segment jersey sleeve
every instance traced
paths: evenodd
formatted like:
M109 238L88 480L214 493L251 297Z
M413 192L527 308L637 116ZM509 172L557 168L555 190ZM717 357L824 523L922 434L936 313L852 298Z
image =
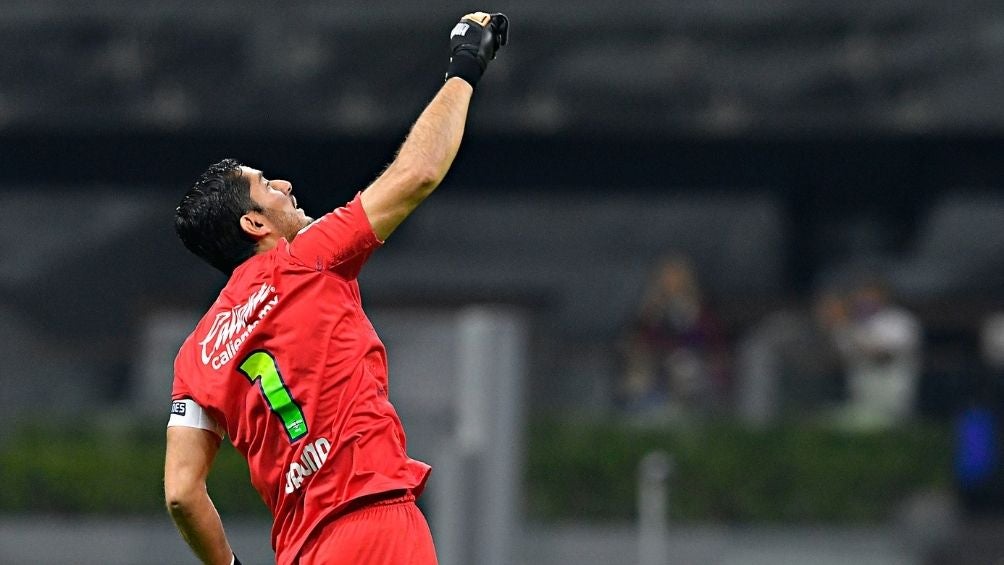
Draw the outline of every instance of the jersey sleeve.
M382 243L376 236L362 206L359 193L355 198L347 204L323 216L300 231L288 247L290 256L305 265L321 270L328 270L348 279L355 278L368 258Z
M211 412L205 398L199 394L198 387L188 381L184 375L195 374L195 370L185 364L184 355L185 348L190 347L191 336L188 337L175 361L174 374L171 397L172 401L168 427L176 426L191 427L208 430L217 434L222 438L225 434L225 419L219 412Z

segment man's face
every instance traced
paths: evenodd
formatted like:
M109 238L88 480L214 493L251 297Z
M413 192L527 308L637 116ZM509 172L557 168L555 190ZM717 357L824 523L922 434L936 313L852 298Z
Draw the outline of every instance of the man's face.
M297 207L296 199L292 192L292 184L284 180L270 180L264 177L263 172L247 167L242 167L242 173L249 181L251 198L262 210L261 214L273 232L291 241L299 231L313 221L302 209Z

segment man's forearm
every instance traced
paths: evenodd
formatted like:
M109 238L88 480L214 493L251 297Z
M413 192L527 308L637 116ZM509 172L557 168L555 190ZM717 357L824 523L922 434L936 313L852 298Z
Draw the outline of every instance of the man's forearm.
M401 147L393 165L411 171L423 171L421 177L425 184L425 188L430 191L442 181L457 155L463 135L473 89L469 84L457 77L448 80L418 118Z
M204 492L184 502L173 502L168 505L169 512L180 533L197 557L206 565L230 565L233 558L233 552L227 539L218 513L207 493Z
M415 122L394 160L373 184L362 195L362 205L378 238L386 239L396 228L442 181L458 152L463 134L473 89L468 83L458 78L450 78L440 89Z

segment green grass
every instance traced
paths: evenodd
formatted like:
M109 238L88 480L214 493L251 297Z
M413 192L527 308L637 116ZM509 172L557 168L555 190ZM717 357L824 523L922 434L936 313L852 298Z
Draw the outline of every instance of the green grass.
M635 517L637 469L642 456L652 450L663 450L672 456L675 466L669 483L671 515L684 521L772 522L872 522L888 518L899 502L916 491L949 487L951 476L950 436L943 427L925 426L881 433L846 433L815 426L793 424L756 432L736 425L718 424L678 430L636 429L613 422L539 422L531 425L526 479L529 515L541 520L626 520Z
M524 476L528 519L543 521L564 520L611 521L635 518L637 467L644 454L657 448L672 455L675 467L670 482L670 511L680 521L863 523L887 519L901 501L916 491L949 487L951 479L951 439L947 428L929 425L882 433L851 434L805 424L792 424L756 431L725 423L680 429L638 429L616 422L554 420L532 422L527 429L527 456ZM86 424L74 426L18 426L0 445L0 512L118 515L163 513L162 477L164 438L163 427ZM267 516L267 509L249 483L247 466L229 443L223 445L209 480L210 493L222 514Z
M84 425L76 427L28 426L19 428L0 448L0 479L5 487L0 490L0 511L25 511L68 514L148 514L164 511L163 493L164 431L130 426L109 434L95 426ZM247 466L231 445L225 443L221 449L208 482L209 491L221 513L259 514L267 515L267 510L249 483Z

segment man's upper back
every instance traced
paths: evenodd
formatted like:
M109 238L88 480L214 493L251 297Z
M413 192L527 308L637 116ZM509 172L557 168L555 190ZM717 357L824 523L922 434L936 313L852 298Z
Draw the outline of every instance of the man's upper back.
M175 364L174 399L192 398L223 426L232 443L248 460L252 482L276 517L272 538L278 554L296 550L319 520L358 496L405 488L421 488L429 467L406 457L403 429L389 401L385 350L362 309L356 275L378 243L357 199L302 230L292 243L284 242L268 252L254 256L236 269L224 289L181 348Z

